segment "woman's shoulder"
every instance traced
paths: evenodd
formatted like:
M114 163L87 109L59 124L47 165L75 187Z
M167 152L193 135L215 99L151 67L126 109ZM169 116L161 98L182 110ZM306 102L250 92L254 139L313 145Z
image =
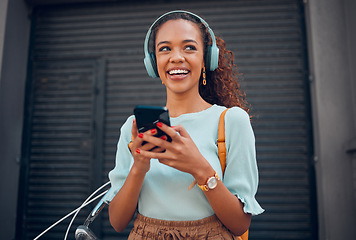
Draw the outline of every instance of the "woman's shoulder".
M232 138L230 139L235 139L236 141L240 141L242 137L244 139L243 141L249 142L250 139L252 144L254 141L254 135L250 118L249 114L244 110L241 108L237 107L233 107L227 111L225 118L225 130L227 134L227 139Z
M246 111L239 107L231 107L227 112L225 116L225 120L226 130L229 132L234 132L235 130L242 131L240 130L246 131L251 128L251 123L249 114Z
M248 113L243 109L239 107L234 107L230 108L227 112L227 116L231 117L229 118L234 118L249 119L250 117Z
M244 121L248 120L249 122L250 117L248 113L243 109L239 107L235 106L234 107L228 108L225 116L226 122ZM220 113L220 114L225 110L227 109L226 107L217 105L216 107L216 111Z

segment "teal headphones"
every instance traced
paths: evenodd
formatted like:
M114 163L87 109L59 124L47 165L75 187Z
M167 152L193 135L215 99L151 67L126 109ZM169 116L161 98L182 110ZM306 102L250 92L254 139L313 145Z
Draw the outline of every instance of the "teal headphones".
M208 30L212 40L212 45L208 47L205 63L207 71L214 71L218 66L219 50L216 44L216 41L215 36L213 32L206 21L197 15L187 11L179 10L175 10L177 11L171 11L166 13L162 15L154 21L154 22L150 27L146 35L144 43L144 52L145 56L144 60L144 64L146 68L147 72L149 76L154 78L158 77L158 73L156 63L155 56L154 52L150 52L148 51L149 45L149 41L152 29L155 24L161 19L167 15L174 13L186 13L191 15L199 19L201 22Z

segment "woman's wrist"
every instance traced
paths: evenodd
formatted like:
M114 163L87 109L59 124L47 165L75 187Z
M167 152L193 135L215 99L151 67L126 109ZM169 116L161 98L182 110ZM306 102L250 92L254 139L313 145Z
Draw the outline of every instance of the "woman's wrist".
M134 163L130 171L130 172L133 176L140 177L145 177L146 173L148 172L149 168L148 169L137 166L138 165Z
M205 165L207 166L203 166L199 168L198 168L193 176L195 179L197 183L197 184L202 185L206 184L207 179L215 174L215 170L212 168L210 164Z

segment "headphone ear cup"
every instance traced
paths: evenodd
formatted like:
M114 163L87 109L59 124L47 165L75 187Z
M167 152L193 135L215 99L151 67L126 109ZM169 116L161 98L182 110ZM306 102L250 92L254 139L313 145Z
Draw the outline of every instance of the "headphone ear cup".
M153 53L151 53L145 57L144 60L144 64L147 72L150 77L154 78L158 77L157 69L155 59L155 57Z
M206 65L209 66L209 71L213 71L218 67L219 53L219 48L215 45L209 47L207 55L208 59L207 57Z

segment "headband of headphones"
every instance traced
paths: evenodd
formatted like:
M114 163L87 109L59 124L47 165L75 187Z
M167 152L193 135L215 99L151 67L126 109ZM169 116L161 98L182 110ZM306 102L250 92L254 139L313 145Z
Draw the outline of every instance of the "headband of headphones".
M176 11L171 11L164 14L157 18L150 27L146 35L144 43L144 53L145 55L144 62L148 75L154 78L158 77L158 73L156 64L155 55L153 52L149 52L149 41L151 34L153 26L161 19L166 16L173 13L186 13L195 17L199 19L203 25L207 28L212 40L212 45L208 47L205 64L208 71L214 71L218 66L219 50L216 44L215 36L213 32L206 21L197 15L193 13L187 11L181 10L174 10Z

